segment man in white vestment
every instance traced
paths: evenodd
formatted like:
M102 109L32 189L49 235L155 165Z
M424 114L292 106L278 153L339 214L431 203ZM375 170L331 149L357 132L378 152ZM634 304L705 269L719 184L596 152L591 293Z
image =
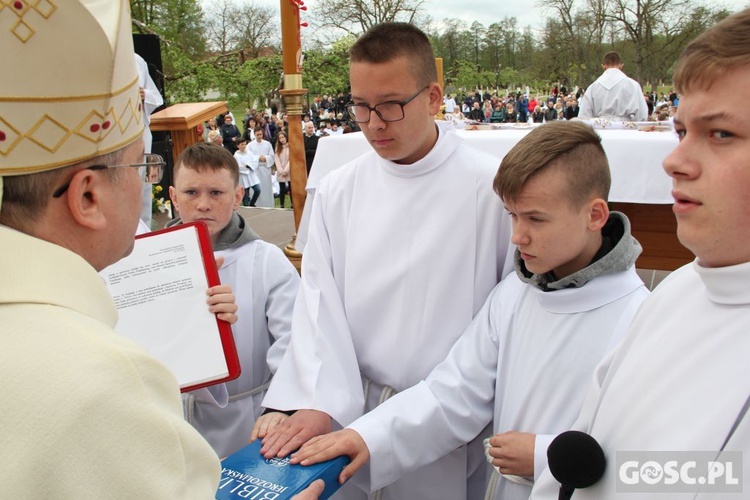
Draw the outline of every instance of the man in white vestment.
M600 77L587 88L579 103L580 109L578 117L582 119L603 118L616 121L646 121L648 117L648 108L640 84L626 75L622 70L623 64L620 55L616 52L608 52L604 57L602 65L604 72Z
M272 208L274 207L274 196L272 190L272 170L274 166L275 158L273 147L271 143L263 138L263 127L255 127L254 134L255 140L249 142L246 149L252 154L251 167L258 178L260 183L260 194L253 206Z
M493 186L512 216L516 270L497 286L448 356L423 382L397 395L340 431L310 440L293 458L306 464L345 454L352 456L352 464L343 471L342 479L350 477L369 456L373 473L386 483L463 443L492 420L495 435L488 439L488 453L496 470L484 499L527 500L533 481L547 465L547 447L556 434L568 430L580 411L592 373L605 354L617 345L648 292L635 271L635 261L642 248L630 234L628 219L622 213L608 211L606 202L611 182L609 167L599 136L586 123L561 121L543 125L529 133L504 157Z
M163 98L152 78L150 76L147 62L139 55L135 53L136 64L138 75L138 82L141 100L144 128L143 136L144 148L144 153L151 153L152 149L152 135L149 129L150 120L150 116L156 109L164 104ZM152 218L152 183L145 180L143 188L143 195L142 204L141 219L150 229Z
M350 74L352 100L348 108L350 117L360 124L373 150L326 176L317 189L302 266L302 280L292 323L292 339L263 404L268 408L296 412L266 435L262 418L256 426L264 440L265 456L288 454L313 436L331 431L333 425L344 427L392 395L419 382L442 361L498 281L512 269L510 221L491 185L500 160L465 145L448 123L433 121L443 102L431 46L425 34L406 23L385 23L372 28L352 46ZM383 500L425 497L459 500L481 496L488 467L484 459L480 437L468 446L461 446L380 491ZM346 484L335 498L366 498L371 488L365 479L361 485ZM467 492L467 476L476 475Z
M747 370L750 357L750 210L747 197L750 190L750 104L734 99L750 88L750 8L721 21L689 44L677 63L673 79L682 99L673 124L681 142L662 164L673 180L674 210L680 242L695 254L697 260L671 273L643 304L620 348L597 369L590 392L575 428L591 434L602 446L607 463L602 480L588 488L575 490L575 499L719 499L746 498L750 485L750 377ZM685 451L675 466L680 469L687 463L686 475L668 483L657 471L664 470L664 452ZM532 499L557 499L559 485L547 470L534 487ZM627 462L620 462L625 451L641 464L652 462L653 477L633 476ZM726 473L732 464L732 473L700 479L695 473L709 460L720 465ZM741 454L742 462L729 463L733 452ZM741 492L728 488L737 480ZM698 461L691 470L690 460Z
M444 111L445 115L452 114L454 111L456 107L456 103L454 98L449 94L444 98L444 104L445 108Z
M30 30L0 29L0 102L0 284L0 375L2 379L0 425L2 429L0 498L214 498L220 475L219 459L206 441L183 418L178 386L173 373L144 350L114 331L118 313L98 271L131 253L139 220L144 173L143 116L137 104L141 101L132 41L128 1L69 0L46 10L42 4L15 12Z

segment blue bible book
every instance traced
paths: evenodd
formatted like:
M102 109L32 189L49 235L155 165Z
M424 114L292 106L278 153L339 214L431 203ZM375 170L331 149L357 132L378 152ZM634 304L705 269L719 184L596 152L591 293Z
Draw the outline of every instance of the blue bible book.
M287 500L306 488L310 483L319 478L325 480L325 490L319 499L327 499L340 487L338 477L343 469L351 460L345 455L325 462L308 466L294 465L289 463L289 457L266 459L260 454L261 440L256 440L223 460L221 478L216 496L217 500L243 499L248 500Z

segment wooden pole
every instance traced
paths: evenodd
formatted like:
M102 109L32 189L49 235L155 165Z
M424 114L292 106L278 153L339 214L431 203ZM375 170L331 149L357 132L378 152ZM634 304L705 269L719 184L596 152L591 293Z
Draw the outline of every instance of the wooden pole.
M282 40L282 48L284 79L284 88L280 91L288 119L288 133L290 157L290 178L295 226L295 231L298 231L306 196L307 175L303 134L302 130L303 98L308 91L302 87L302 52L301 47L299 10L305 3L301 0L280 0L280 9ZM301 254L295 248L295 239L284 249L285 253L299 271L301 264Z
M438 83L443 91L444 89L444 81L443 62L443 58L435 58L436 66L437 73Z
M443 58L435 58L436 69L437 73L437 82L445 96L444 76L443 69ZM444 120L444 104L441 104L440 110L436 116L436 119L440 120Z

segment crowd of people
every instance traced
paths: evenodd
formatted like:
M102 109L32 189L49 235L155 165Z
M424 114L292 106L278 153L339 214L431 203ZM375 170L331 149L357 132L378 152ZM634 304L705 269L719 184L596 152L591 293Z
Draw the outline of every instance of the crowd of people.
M659 96L656 91L644 93L640 85L622 72L623 63L618 53L609 51L604 57L602 64L603 74L587 88L577 87L571 90L558 83L551 86L549 92L542 94L521 93L521 91L502 93L496 89L491 92L487 89L476 88L473 92L460 92L454 96L447 94L444 99L444 114L447 120L466 120L477 123L545 123L561 120L604 118L621 121L666 121L673 117L679 103L679 97L674 90Z
M203 123L201 132L204 141L222 146L234 155L240 167L240 178L245 191L242 201L242 206L257 207L275 207L274 197L279 199L279 208L285 208L287 195L292 209L289 155L289 126L287 114L270 108L265 110L246 108L240 129L231 110ZM360 130L359 126L351 120L345 106L348 102L342 93L336 100L326 95L317 97L306 108L302 123L307 169L309 175L319 138L339 135Z
M460 104L449 105L455 98L446 95L444 113L445 120L462 121L467 120L480 123L545 123L560 120L569 120L579 117L581 109L580 100L584 93L582 89L566 93L556 92L528 97L520 92L506 94L502 96L496 92L483 94L480 88L468 96L459 93ZM632 120L636 121L667 121L674 116L679 100L674 92L672 98L664 94L658 97L656 91L642 95L647 111L645 120ZM554 91L559 87L553 87Z
M0 29L0 67L13 68L0 83L5 104L0 114L0 323L5 345L0 354L3 444L0 495L4 498L215 498L221 475L220 458L259 438L265 458L292 456L291 462L307 465L343 454L351 456L335 499L551 499L571 496L547 466L548 444L572 427L598 441L608 466L576 498L655 498L654 489L626 492L618 454L634 450L650 464L665 452L702 453L714 481L657 485L672 498L733 498L731 491L715 489L717 479L750 479L750 459L733 463L737 468L717 477L717 466L750 450L750 384L746 369L750 351L750 242L748 104L734 99L750 85L750 8L728 17L690 42L675 67L674 128L680 143L662 164L671 179L678 238L697 258L674 272L650 294L634 270L640 247L624 214L609 211L610 170L598 133L581 120L558 118L568 108L562 88L542 108L546 118L500 159L471 147L450 124L433 119L445 105L455 115L460 105L442 92L428 35L409 23L382 23L371 28L351 46L350 95L316 100L318 125L338 114L360 127L372 149L321 179L312 208L301 278L278 248L259 239L236 209L244 202L257 202L288 161L288 124L274 113L246 113L242 132L229 112L206 125L206 139L184 149L177 158L170 194L181 215L170 226L202 220L208 227L223 285L207 290L206 308L232 325L243 367L240 379L181 397L174 375L146 351L116 333L117 309L98 272L132 252L149 167L164 167L163 159L144 154L142 109L130 29L129 4L126 0L66 1L27 39ZM574 100L581 115L639 120L646 100L613 57L605 56L602 76ZM538 111L522 94L492 101L472 98L470 113L507 120ZM54 148L35 132L51 120L78 133L56 137ZM86 55L87 66L53 65L72 50ZM324 488L318 480L294 500L315 500ZM319 140L313 115L302 125L311 144Z

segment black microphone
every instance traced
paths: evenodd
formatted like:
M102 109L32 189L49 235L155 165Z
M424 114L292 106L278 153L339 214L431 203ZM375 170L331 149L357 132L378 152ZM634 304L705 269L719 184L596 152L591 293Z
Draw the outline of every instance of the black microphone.
M584 488L592 486L602 477L606 464L604 452L596 440L588 434L578 431L566 431L557 436L550 444L547 451L549 469L557 481L561 483L558 500L569 500L576 488Z

